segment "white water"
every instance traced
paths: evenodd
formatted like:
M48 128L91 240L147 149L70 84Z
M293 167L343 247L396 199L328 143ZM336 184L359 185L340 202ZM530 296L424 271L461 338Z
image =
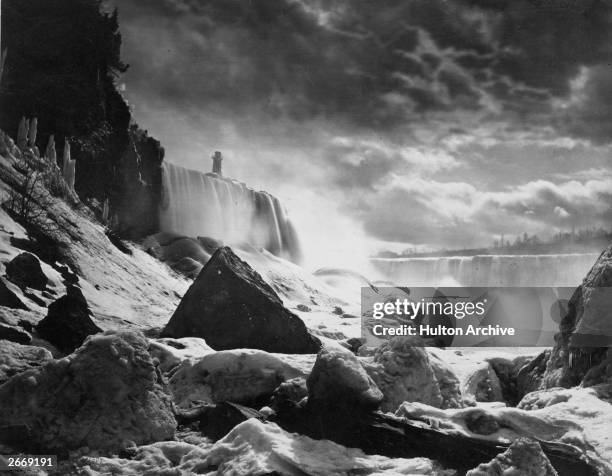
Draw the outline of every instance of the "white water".
M576 286L580 284L598 257L598 253L534 255L490 255L414 258L399 258L389 259L376 258L371 261L378 270L396 285L410 286Z
M174 232L193 237L204 236L220 239L226 244L235 244L248 243L258 248L263 248L276 255L297 262L300 258L299 243L294 228L279 200L266 192L256 191L237 181L185 168L164 162L163 167L163 192L164 196L160 213L160 224L162 231Z

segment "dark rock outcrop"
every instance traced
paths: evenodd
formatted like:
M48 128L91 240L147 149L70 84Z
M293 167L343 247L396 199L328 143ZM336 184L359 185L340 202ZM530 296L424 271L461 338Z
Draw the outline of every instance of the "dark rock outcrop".
M211 258L187 292L162 333L162 337L201 337L213 348L219 350L238 348L250 348L282 353L317 353L320 347L320 341L310 334L305 325L299 318L284 307L280 298L270 286L245 262L235 255L229 247L221 247Z
M68 294L53 302L49 307L47 316L35 327L39 335L54 345L61 351L67 354L80 347L88 336L102 331L91 319L91 313L85 299L78 288L74 287L68 287Z
M5 340L14 342L25 345L29 344L32 340L32 336L24 330L16 327L0 323L0 341Z
M468 472L466 476L488 476L506 474L514 474L524 476L557 476L557 471L555 470L537 442L529 439L518 439L503 453L498 456L488 463L483 463L476 468Z
M612 331L612 244L599 257L581 285L576 290L568 304L568 311L561 322L555 345L548 360L541 385L544 389L557 386L570 387L580 384L590 370L611 359ZM600 381L590 378L589 385L603 382L612 375L606 376L606 372L602 372Z
M28 310L28 308L17 295L17 294L10 289L9 288L4 281L0 277L0 306L7 307L13 309Z
M47 287L48 280L42 269L39 261L37 257L30 253L24 252L12 259L6 266L6 274L8 279L23 289L29 287L33 289L43 290Z
M147 350L148 343L142 334L131 332L110 332L90 337L78 351L68 357L52 361L37 369L27 371L16 376L0 387L0 427L22 427L27 437L27 448L18 448L25 451L44 450L64 454L69 450L86 446L93 450L116 451L128 444L143 444L172 438L176 427L171 401L159 383L154 363ZM7 435L0 431L0 437L6 439Z

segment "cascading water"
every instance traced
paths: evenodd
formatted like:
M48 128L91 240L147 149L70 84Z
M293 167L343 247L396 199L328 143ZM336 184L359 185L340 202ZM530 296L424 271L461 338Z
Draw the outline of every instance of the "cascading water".
M468 286L577 286L587 274L598 256L595 252L581 254L519 255L487 255L416 258L375 258L371 260L377 269L397 285L416 286L449 286L453 285Z
M206 236L222 240L225 244L238 244L246 242L256 247L264 248L276 255L296 262L300 261L300 248L296 232L279 200L268 193L251 189L241 182L185 168L164 162L163 167L163 192L164 196L160 213L160 224L162 231L174 232L193 237Z

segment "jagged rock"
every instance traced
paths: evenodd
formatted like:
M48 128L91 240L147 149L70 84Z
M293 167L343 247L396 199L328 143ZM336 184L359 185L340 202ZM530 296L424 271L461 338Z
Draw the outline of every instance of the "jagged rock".
M1 277L0 279L0 306L9 307L7 308L15 309L28 310L28 308L22 301L15 292L10 289Z
M568 311L560 324L560 331L556 336L556 342L549 359L540 386L544 388L577 386L591 369L598 366L607 359L611 359L610 346L612 342L612 244L599 257L580 286L576 290L568 304ZM589 384L602 383L590 377ZM604 372L601 376L606 377Z
M32 336L24 330L16 327L0 323L0 340L5 340L14 342L25 345L29 344L32 340Z
M178 368L169 381L169 386L178 405L186 407L197 401L216 403L224 401L230 401L238 403L251 404L269 398L281 382L303 375L299 369L283 361L277 356L258 350L248 349L222 351L211 353L194 362L185 362Z
M28 143L28 139L29 123L25 117L22 117L21 122L20 120L17 136L17 145L22 151L26 150Z
M61 351L68 354L80 347L87 337L103 331L91 320L91 313L84 297L76 287L68 287L68 294L55 301L49 306L47 315L36 327L37 332L45 339L54 345Z
M222 247L216 251L187 292L162 333L162 337L203 337L209 345L218 350L238 348L251 348L280 353L316 353L320 347L320 341L310 334L304 324L299 318L284 307L281 300L274 290L249 265L234 254L230 248Z
M404 402L419 402L440 408L458 407L462 405L458 379L453 374L450 369L443 368L441 362L433 366L428 354L420 340L402 337L396 337L384 343L376 349L374 356L373 363L366 365L366 369L383 393L384 397L381 407L383 411L394 411Z
M25 371L42 365L49 361L53 360L52 354L47 350L38 346L23 345L19 343L4 340L0 340L0 385L15 375Z
M176 427L171 400L158 383L155 367L147 349L148 343L142 334L133 332L109 332L90 337L78 351L68 357L50 362L38 369L27 371L13 378L0 387L0 426L22 426L27 429L30 447L23 450L42 449L61 452L86 446L93 450L117 451L129 442L140 444L172 438Z
M547 364L551 354L551 349L546 349L529 362L523 365L519 370L517 376L517 395L520 397L524 396L531 392L538 390L540 387L541 381L546 369Z
M44 273L37 257L30 253L24 252L12 259L6 266L6 274L8 279L23 289L29 287L33 289L44 290L48 284L48 279Z
M307 380L309 404L316 403L326 406L365 409L376 409L383 399L383 395L375 383L365 370L356 356L343 348L323 348L319 353L312 371Z
M481 464L476 468L467 472L466 476L491 476L504 475L537 476L557 476L557 473L546 456L543 452L539 444L535 441L523 438L517 440L504 452L488 463Z

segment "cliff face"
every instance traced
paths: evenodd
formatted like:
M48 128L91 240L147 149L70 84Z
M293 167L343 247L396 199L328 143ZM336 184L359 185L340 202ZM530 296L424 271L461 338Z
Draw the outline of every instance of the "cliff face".
M135 126L128 106L116 87L117 78L128 68L120 59L121 36L119 32L117 12L104 12L101 0L5 0L2 4L2 47L8 50L0 91L0 128L15 134L22 116L38 118L38 150L44 150L50 135L54 133L57 144L64 144L64 139L69 139L72 155L76 161L76 190L83 202L88 203L93 199L103 203L108 200L115 227L120 234L136 239L156 231L158 203L160 194L162 149L159 143ZM125 203L140 203L137 210L127 210Z

